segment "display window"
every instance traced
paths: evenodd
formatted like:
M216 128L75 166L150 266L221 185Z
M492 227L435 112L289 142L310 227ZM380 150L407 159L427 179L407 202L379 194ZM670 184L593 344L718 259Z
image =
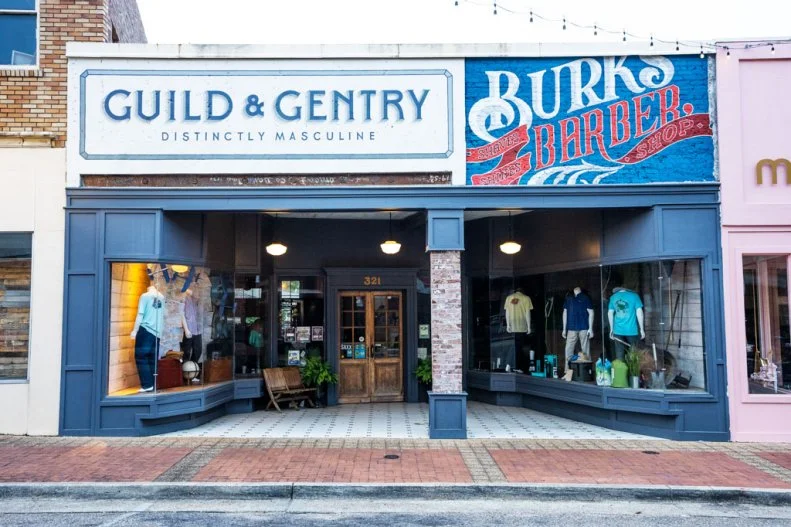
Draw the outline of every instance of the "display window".
M791 394L791 334L789 321L788 270L789 255L744 255L742 259L744 290L744 314L746 338L746 356L749 394Z
M32 246L32 236L28 233L0 233L0 380L27 380L29 353Z
M261 370L269 364L269 351L271 344L269 325L270 280L259 275L249 274L237 274L235 280L235 308L234 312L235 330L235 367L234 372L235 378L257 378L261 376Z
M657 390L706 391L706 378L701 280L701 259L684 259L606 265L532 275L499 277L472 277L468 289L471 318L469 343L471 368L478 371L510 372L561 381L594 384L607 387Z
M324 358L325 309L324 302L324 278L319 276L278 276L277 281L278 286L277 319L277 366L304 366L309 356Z
M113 262L111 266L111 281L109 360L107 392L109 396L125 396L186 391L232 380L234 368L235 303L233 274L198 266L165 263Z

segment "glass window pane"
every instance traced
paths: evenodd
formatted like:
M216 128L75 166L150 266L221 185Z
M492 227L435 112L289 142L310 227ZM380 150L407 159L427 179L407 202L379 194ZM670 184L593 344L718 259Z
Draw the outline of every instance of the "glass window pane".
M35 64L37 30L36 25L36 15L0 14L0 64L13 65L28 65Z
M347 311L352 310L353 308L353 300L351 297L347 296L343 296L341 301L342 309L342 310Z
M22 10L36 10L36 0L0 0L0 10L13 10L17 9Z
M791 393L791 338L789 324L789 312L787 255L779 256L743 256L743 262L745 295L746 353L749 381L749 393Z
M289 364L289 352L291 352L292 361L304 365L308 357L316 356L324 358L324 282L320 276L298 276L296 277L279 277L280 289L278 302L279 310L277 318L279 325L276 360L270 365L275 366L285 366ZM353 308L353 299L341 296L340 303L343 308L349 310ZM338 302L337 298L333 301Z
M351 327L353 324L353 320L352 313L350 312L343 312L342 315L342 326L347 327Z
M31 234L0 234L0 379L23 379L27 378L29 343L30 303L31 261Z

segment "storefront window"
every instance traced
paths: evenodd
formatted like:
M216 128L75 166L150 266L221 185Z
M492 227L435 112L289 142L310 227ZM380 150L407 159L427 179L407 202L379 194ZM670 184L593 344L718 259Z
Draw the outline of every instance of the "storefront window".
M111 285L108 395L118 396L179 391L231 380L233 371L234 293L232 274L210 270L205 267L163 263L116 263L111 264Z
M507 372L622 388L665 390L705 390L706 384L700 259L656 261L592 267L544 274L492 278L474 277L468 283L471 310L470 367L474 370ZM604 374L597 377L597 362Z
M791 339L789 323L788 274L788 255L744 255L743 262L746 344L746 353L749 394L791 394Z
M277 366L304 366L308 356L315 356L325 358L324 353L324 279L317 276L278 277L278 304L277 323L278 327Z
M268 323L269 283L269 278L263 278L259 275L237 274L236 278L235 305L235 378L257 378L261 376L261 369L269 364L270 332Z
M0 233L0 380L26 379L28 369L31 276L31 235L19 233Z

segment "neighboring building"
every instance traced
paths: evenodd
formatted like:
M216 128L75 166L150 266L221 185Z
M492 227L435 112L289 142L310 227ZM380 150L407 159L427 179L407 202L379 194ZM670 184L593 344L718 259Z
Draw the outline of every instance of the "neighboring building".
M79 2L67 0L0 0L0 434L58 434L60 401L62 302L66 158L67 64L65 52L67 42L146 42L135 0L94 0Z
M465 437L466 398L535 409L624 430L677 439L728 440L717 168L714 158L714 59L674 54L644 56L645 47L578 48L582 57L567 58L569 46L529 46L225 47L177 46L135 47L76 44L69 47L69 124L61 434L138 435L191 427L228 412L250 411L263 392L261 368L301 364L309 356L321 356L339 373L340 383L327 394L328 404L419 400L421 393L413 372L420 358L432 357L431 437ZM597 385L591 362L577 362L572 382L551 378L564 371L564 305L570 332L589 345L592 359L621 357L626 343L638 349L634 389ZM192 357L184 386L178 361L165 355L184 346ZM141 328L134 323L139 304L147 314ZM587 305L594 312L590 338ZM588 300L573 300L578 287Z
M791 336L789 326L789 265L791 261L791 145L789 131L791 120L791 42L770 43L762 42L723 42L728 49L719 51L717 57L717 75L722 207L722 232L729 403L732 439L739 441L791 441Z

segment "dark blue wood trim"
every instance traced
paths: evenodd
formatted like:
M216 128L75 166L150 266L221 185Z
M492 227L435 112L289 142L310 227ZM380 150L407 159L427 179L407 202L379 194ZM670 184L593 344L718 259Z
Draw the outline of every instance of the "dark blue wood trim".
M727 441L729 437L727 428L695 429L695 422L702 413L719 412L722 403L720 398L708 393L659 392L644 390L620 389L577 383L570 383L557 379L547 379L512 373L496 373L469 371L466 376L471 399L497 404L522 406L544 412L623 431L680 440L708 440ZM514 399L510 394L520 394L522 399ZM655 427L645 423L656 423Z
M67 190L67 208L130 209L142 208L178 211L235 211L239 212L269 210L293 211L298 210L322 211L343 210L422 210L505 209L534 209L650 207L660 205L698 205L719 203L719 183L690 183L675 185L628 185L471 187L473 186L413 187L343 187L215 188L142 189L136 188L76 188Z
M464 240L464 210L429 210L427 216L426 230L427 232L427 240L426 251L462 251L465 249Z

